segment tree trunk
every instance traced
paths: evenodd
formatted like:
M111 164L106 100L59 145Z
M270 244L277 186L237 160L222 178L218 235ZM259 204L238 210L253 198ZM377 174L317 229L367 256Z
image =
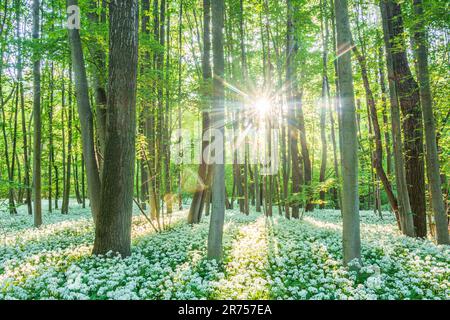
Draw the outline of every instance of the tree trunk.
M385 75L383 63L383 48L384 47L380 46L379 51L379 77L381 94L383 119L385 147L386 151L386 171L388 179L392 172L392 163L391 144L391 140L388 128L387 103L387 93L385 81Z
M96 151L99 170L99 176L101 176L103 165L103 158L106 135L106 112L107 96L105 86L106 88L106 55L99 42L96 36L90 39L88 46L90 50L92 62L92 74L95 100L96 130L98 146ZM87 16L91 24L95 26L101 23L106 23L105 10L106 12L106 1L101 1L101 15L98 14L98 1L90 0L90 11Z
M149 149L153 149L153 145L148 145L144 144L140 149L141 159L140 163L141 175L141 195L140 193L141 206L143 209L147 209L147 202L152 202L152 198L150 198L150 190L153 179L149 173L151 169L152 164L146 155L147 149L146 151L144 145ZM149 131L152 129L150 125L150 107L148 102L144 100L142 103L141 110L139 116L140 120L139 125L139 130L143 136L147 138L147 143L149 143L151 139L148 139ZM149 0L142 0L142 5L141 31L147 38L150 32L149 26L150 14L150 4ZM140 71L143 76L146 72L146 68L149 63L150 57L148 50L145 50L143 54L144 58L142 62ZM154 216L153 211L151 211L149 215ZM150 206L152 210L154 207Z
M337 198L338 205L335 207L341 209L342 196L341 195L341 180L339 171L338 158L338 151L341 157L342 134L341 136L342 130L340 130L341 124L339 93L338 68L337 59L334 59L333 66L334 64L335 86L335 95L333 105L334 112L336 112L337 119L338 135L339 140L339 145L337 145L336 140L334 127L334 123L333 112L330 106L331 133L333 145L334 165L337 189ZM330 8L331 14L333 54L336 56L337 55L336 40L335 15L334 10L334 0L330 0Z
M329 107L328 86L328 45L329 35L328 22L328 18L326 14L327 2L325 0L322 7L321 27L322 31L321 31L323 46L323 56L322 60L323 64L322 77L322 100L320 112L320 116L321 144L322 148L321 157L321 163L319 179L319 183L324 183L325 179L327 160L327 152L326 129L326 111ZM320 194L320 209L325 209L325 191L323 187L321 187Z
M416 236L421 237L426 237L426 201L425 196L423 135L422 114L421 116L419 89L417 84L412 75L407 59L406 46L403 40L404 35L403 22L400 5L392 0L388 0L387 3L388 8L386 18L390 25L389 41L395 41L395 49L391 52L394 75L394 80L396 83L397 93L403 116L403 131L404 135L406 175L408 190L413 217Z
M171 52L170 25L170 19L171 13L169 10L169 5L167 2L167 18L166 39L167 43L166 58L165 97L165 103L164 140L163 138L164 146L164 161L165 193L166 213L171 214L173 210L173 197L172 192L170 164L171 159L170 152L170 135L171 123L170 100L170 60Z
M22 38L20 30L20 1L16 1L16 24L17 22L16 35L18 40L17 59L17 75L18 87L20 98L21 122L23 141L24 167L25 168L24 179L27 209L29 214L31 215L33 211L32 206L32 192L30 176L30 163L28 155L28 144L26 123L25 110L25 104L23 82L23 76L22 53Z
M16 90L15 86L5 101L3 98L2 85L0 82L0 93L1 97L0 102L1 102L0 107L1 107L2 119L1 118L2 126L1 124L2 129L4 144L4 155L7 169L8 179L8 209L11 214L17 214L14 198L14 184L13 182L14 178L13 165L11 165L10 157L9 157L7 132L6 131L6 124L8 120L6 118L5 107L7 103L13 96ZM3 68L3 65L0 65L0 76ZM3 50L0 56L0 59L3 59ZM14 162L14 159L11 160Z
M223 137L224 139L224 86L222 81L224 74L224 61L223 38L224 16L224 0L214 0L211 7L212 15L213 57L214 71L213 91L215 116L214 114L213 122L218 134L223 135L214 139L221 138L222 140L219 146L219 150L215 150L215 156L216 160L213 166L212 201L212 211L209 230L208 241L208 258L222 261L223 257L222 243L225 208L225 185L224 166L225 154Z
M361 256L360 229L359 217L358 174L358 159L357 152L358 146L355 117L355 107L353 81L351 61L351 52L349 49L351 45L351 36L349 22L347 0L335 0L335 10L338 54L338 73L340 94L340 98L342 105L342 128L341 126L343 140L342 151L342 168L343 184L342 205L343 227L343 255L344 263L347 264L354 259L360 260Z
M86 167L87 179L89 192L89 196L93 217L95 222L100 208L100 202L101 184L94 146L94 134L93 117L90 104L88 85L81 41L80 34L78 29L69 29L69 40L71 48L71 53L73 69L75 76L75 89L81 128L81 133L83 156ZM78 0L68 0L68 5L78 5Z
M418 71L418 79L420 86L420 95L422 107L422 113L425 127L426 149L427 172L431 193L432 207L435 219L436 227L436 236L438 244L450 244L447 217L443 200L440 175L439 162L436 139L436 128L435 124L430 86L430 80L428 66L428 57L427 38L424 23L424 12L422 0L414 0L414 6L415 18L417 22L415 29L414 38L417 46L416 51Z
M54 161L53 130L53 98L54 94L53 90L54 66L53 60L50 64L50 73L49 88L50 94L48 108L48 129L49 137L48 135L49 140L48 159L48 172L47 170L48 176L48 210L51 214L52 210L52 194L53 188L52 165Z
M183 43L182 39L183 27L183 0L180 0L179 13L179 18L178 22L179 26L178 31L178 51L179 49L178 56L179 54L178 61L178 93L177 97L178 101L178 128L181 133L182 125L181 98L182 73L182 47ZM177 175L178 183L178 209L181 210L183 209L182 200L182 169L181 164L178 168L178 177ZM178 142L180 146L182 143L182 139L181 134ZM182 154L179 155L182 156Z
M377 111L374 97L370 86L367 69L366 58L361 54L356 46L354 46L353 50L360 66L369 112L370 119L374 129L375 149L373 156L373 166L374 166L378 176L382 182L385 191L389 200L392 209L399 223L399 216L397 200L393 192L392 187L383 167L382 162L383 158L382 151L383 150L381 138L381 132L378 120Z
M290 85L290 89L288 92L288 117L287 119L289 131L289 139L291 152L292 170L292 195L299 198L300 188L301 170L298 146L298 126L296 114L297 98L297 91L296 62L298 47L297 40L295 34L294 22L293 15L295 11L291 0L289 0L287 4L288 8L287 43L287 61L286 80ZM298 219L299 217L299 207L298 200L294 200L292 207L292 217ZM289 218L288 206L286 208L286 217ZM288 189L285 185L284 189Z
M72 150L73 134L72 127L73 117L72 94L72 68L69 68L69 78L68 101L68 133L67 152L66 169L64 185L63 194L63 200L62 204L61 213L68 214L69 209L70 191L71 172L72 162Z
M33 158L33 196L34 204L34 226L39 227L42 223L41 185L41 104L40 106L41 98L41 70L39 54L36 49L33 53L33 108L34 120L33 151L34 149ZM39 14L40 8L40 0L33 0L33 39L35 44L38 44L39 40L40 22L40 18Z
M397 185L398 201L401 224L401 229L403 233L409 236L414 236L414 228L408 191L407 188L406 174L404 164L403 146L402 145L400 121L400 114L397 93L397 87L394 78L394 71L390 38L391 30L391 24L388 18L388 14L389 8L387 4L388 0L381 0L380 4L383 27L384 39L386 50L386 61L388 73L390 97L391 109L391 128L393 140L393 145L395 161L396 185Z
M208 166L205 157L205 151L208 145L205 135L209 128L209 122L211 81L212 75L210 59L211 39L210 40L211 0L204 0L203 3L203 45L202 64L203 86L202 117L202 134L201 163L198 169L198 181L197 186L190 208L188 218L188 223L199 223L201 219L208 185L206 181Z
M109 30L110 34L109 53L109 77L107 119L107 128L101 196L100 209L97 219L93 254L104 254L110 251L117 252L124 256L131 255L131 227L133 200L133 188L135 156L136 98L137 65L138 59L138 0L112 0L109 5Z

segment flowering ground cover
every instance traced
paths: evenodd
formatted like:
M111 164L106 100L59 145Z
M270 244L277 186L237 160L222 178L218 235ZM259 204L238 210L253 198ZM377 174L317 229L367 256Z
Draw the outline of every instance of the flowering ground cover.
M73 205L70 215L44 214L45 225L39 229L32 228L32 218L22 212L13 217L3 213L0 218L0 299L450 299L450 247L437 246L430 241L413 239L400 235L392 217L386 213L383 221L372 212L361 211L361 227L363 264L358 273L343 267L341 260L341 220L339 211L321 210L306 214L302 220L288 220L278 216L268 219L255 212L247 216L232 210L227 211L224 234L225 257L223 266L205 259L208 230L208 217L200 225L190 226L185 224L186 211L172 214L170 230L156 234L144 217L136 214L133 218L133 255L124 259L111 255L96 258L90 255L94 238L92 221L89 210Z

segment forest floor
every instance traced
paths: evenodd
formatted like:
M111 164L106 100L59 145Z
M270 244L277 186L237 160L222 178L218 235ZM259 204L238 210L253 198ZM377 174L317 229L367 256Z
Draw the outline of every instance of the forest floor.
M339 211L321 210L305 214L303 220L287 220L277 215L269 219L255 212L246 217L235 210L227 210L224 234L225 259L222 267L206 259L206 250L209 218L192 227L185 224L186 210L172 214L170 230L156 234L142 215L137 214L133 217L132 234L132 255L124 260L114 256L94 257L90 255L94 238L92 219L89 210L73 204L69 215L62 215L58 212L44 214L44 225L39 229L32 228L32 218L24 213L25 208L21 208L19 216L0 213L0 299L379 299L450 299L450 247L436 245L427 240L415 240L400 235L391 214L386 213L383 220L368 211L361 211L361 226L363 266L358 273L344 268L341 262L341 220Z

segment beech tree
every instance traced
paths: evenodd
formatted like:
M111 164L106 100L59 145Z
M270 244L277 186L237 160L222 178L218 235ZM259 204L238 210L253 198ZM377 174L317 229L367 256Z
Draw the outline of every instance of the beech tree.
M216 143L218 148L214 150L215 163L213 163L212 194L212 209L208 240L208 258L221 261L223 257L222 243L225 208L225 188L224 165L225 156L224 141L224 87L223 83L224 69L223 33L224 21L224 0L214 0L211 4L212 38L213 60L213 93L214 115L212 118L212 126L216 131L217 135L222 135L213 137L213 139L221 139L220 143Z
M109 31L110 35L109 46L109 64L108 95L105 150L99 214L96 219L95 241L93 250L94 254L104 254L110 251L117 252L124 256L131 254L131 220L133 201L133 194L135 147L136 110L136 92L138 45L138 0L114 0L109 3ZM120 185L117 180L121 181Z
M426 32L423 21L424 11L422 0L414 0L414 10L416 15L417 23L415 29L414 37L416 44L417 65L418 69L417 71L420 88L420 96L425 130L426 146L427 172L430 186L432 202L432 208L434 213L436 224L436 233L437 243L442 244L450 244L447 217L445 210L441 186L440 172L436 140L436 128L434 118L432 105L433 105L430 87L430 81L428 67L428 54Z
M351 49L352 42L349 21L347 0L335 0L336 32L337 38L338 62L339 99L341 100L342 116L342 144L342 162L343 188L345 191L342 195L343 237L343 255L344 263L347 264L355 259L359 260L361 256L359 209L358 188L358 164L357 149L358 147L356 127L355 106L351 58Z
M33 54L33 111L34 115L33 120L34 125L33 144L33 193L34 215L34 223L35 227L39 227L42 223L41 183L41 105L41 65L40 56L36 48ZM37 44L39 40L40 24L40 0L33 0L33 38Z

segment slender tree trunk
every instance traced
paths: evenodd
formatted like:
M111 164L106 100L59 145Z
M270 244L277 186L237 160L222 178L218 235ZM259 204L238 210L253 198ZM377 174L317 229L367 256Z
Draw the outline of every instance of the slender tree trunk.
M100 203L101 184L94 146L94 134L93 115L91 110L86 72L81 41L80 34L78 29L69 29L69 40L71 48L71 53L73 69L75 76L75 89L79 116L80 120L83 156L86 167L90 203L94 220L95 222L99 211ZM77 0L68 0L68 5L78 5Z
M72 93L72 68L69 68L69 77L68 100L68 133L67 152L66 169L64 185L63 194L63 201L61 211L64 214L68 214L69 209L70 191L71 174L72 160L72 154L73 132L72 128L73 116Z
M223 257L222 243L225 207L225 187L224 164L225 157L224 143L223 139L215 152L216 161L213 165L212 204L212 211L208 239L208 258L222 261ZM224 74L224 60L223 39L224 17L224 0L215 0L211 3L212 13L213 57L214 69L214 79L213 86L214 106L215 114L213 119L214 127L222 137L215 137L215 139L219 138L224 139L224 86L222 81Z
M153 178L149 173L152 168L152 161L147 161L148 157L146 155L147 151L143 145L140 149L141 161L140 160L141 178L141 207L146 210L147 202L153 202L153 193L150 194L151 185L153 182ZM141 107L139 129L140 131L146 139L148 144L150 144L149 134L152 129L150 125L151 112L150 107L148 102L144 100ZM150 4L149 0L143 0L141 3L142 5L141 31L147 38L150 32L149 26L150 16ZM143 76L145 75L150 58L150 54L147 50L143 53L144 57L142 62L140 71ZM153 217L155 216L153 211L154 207L150 205L150 216ZM153 145L147 145L148 149L153 149Z
M172 213L173 209L173 197L172 192L170 164L171 159L170 152L170 133L171 123L170 100L170 58L171 54L170 37L170 19L171 13L169 9L169 3L166 4L167 18L166 39L167 43L166 56L165 98L165 105L164 140L163 138L164 146L164 150L165 192L165 196L166 210L167 214Z
M206 194L206 190L209 186L206 182L208 167L205 157L205 152L208 145L205 135L209 128L209 118L211 94L211 83L212 75L210 59L211 41L210 37L211 5L211 0L203 0L203 43L202 66L203 83L202 120L202 134L201 163L198 169L198 181L189 212L188 219L188 223L199 223L202 215Z
M82 204L82 200L80 192L79 176L78 161L78 156L76 153L73 159L74 172L75 184L75 190L77 202L78 204Z
M386 171L388 179L392 172L392 163L391 144L391 140L388 128L388 122L389 124L387 113L387 93L385 81L385 75L383 63L383 48L384 47L380 46L379 51L379 77L381 94L382 108L384 132L384 136L386 153Z
M342 146L342 166L343 184L342 205L343 227L343 253L344 263L347 264L354 259L360 260L361 256L360 229L359 217L358 184L358 158L357 153L358 145L355 118L355 107L353 81L351 62L351 52L349 49L351 45L351 37L349 21L347 0L336 0L335 5L338 57L338 69L340 96L342 104L342 136L344 142Z
M422 107L422 113L425 127L426 149L427 171L431 194L432 205L436 226L436 236L438 244L450 244L448 228L448 223L444 205L441 184L438 153L436 139L436 129L433 111L433 107L430 86L430 80L428 66L428 59L427 38L424 23L424 12L422 0L413 0L414 6L415 18L417 22L415 29L414 37L416 45L417 67L418 80L420 85L420 95Z
M85 164L84 157L82 157L81 160L81 185L82 203L82 208L85 208L86 206L86 194L85 189L86 191L85 180Z
M295 74L296 64L295 62L298 48L296 41L293 15L295 11L291 0L288 0L287 6L288 8L287 35L287 62L286 79L291 87L288 94L288 117L287 119L289 131L288 130L291 153L292 169L292 191L293 195L299 196L301 171L298 146L298 127L296 114L295 110L297 105L297 78ZM294 201L292 205L292 217L298 219L299 217L299 208L298 201ZM289 217L289 207L286 206L285 214L288 219ZM286 193L287 191L287 180L284 187Z
M183 23L183 0L180 0L179 13L179 18L178 25L179 23L178 33L178 50L179 50L178 54L179 58L178 65L178 97L177 95L178 103L178 128L181 133L182 126L182 119L181 104L182 98L181 94L182 76L182 47L183 41L182 43ZM182 199L182 169L180 164L178 171L178 202L179 210L183 210ZM182 143L182 139L181 134L178 142L180 146ZM182 157L182 154L179 155Z
M33 211L32 208L32 192L30 176L30 163L28 155L28 144L25 111L25 104L23 82L23 76L22 53L22 36L20 30L20 23L21 19L20 12L20 1L16 0L16 24L17 22L16 35L18 40L17 57L17 75L18 87L20 98L21 122L23 141L24 167L25 171L24 175L24 179L27 209L29 214L31 215Z
M246 87L248 79L247 57L246 56L244 37L245 37L244 26L244 15L243 0L239 0L239 27L240 45L241 59L241 63L243 78L243 86ZM243 198L244 209L244 213L248 215L249 213L249 200L248 165L248 156L247 158L248 150L248 138L246 133L243 141L244 147L244 153L243 176L243 192L244 200ZM242 111L241 116L241 127L244 132L247 119L246 118L246 113Z
M324 2L322 6L322 12L321 25L322 33L321 31L323 46L323 56L322 60L323 64L322 77L322 100L320 113L321 147L322 145L321 159L321 163L319 179L319 183L324 183L325 179L327 160L327 150L326 127L326 111L329 107L328 86L328 42L329 38L328 19L326 14L327 10L326 11L327 5L326 0L321 0ZM319 198L320 196L320 208L323 209L325 208L325 191L321 187Z
M41 104L40 106L41 98L41 75L40 56L36 49L33 53L33 119L34 124L33 147L34 152L33 155L33 177L34 223L34 227L39 227L42 223L41 191ZM33 0L33 39L36 44L39 42L40 20L39 12L40 10L40 0Z
M255 186L255 208L256 212L261 212L261 190L260 181L259 168L259 164L255 164L254 166Z
M49 96L48 113L47 112L48 118L49 145L48 156L48 210L51 214L52 210L52 192L53 186L52 165L54 161L53 156L54 158L53 134L53 98L54 94L53 90L54 88L53 84L54 72L54 65L53 60L50 64Z
M17 214L14 198L14 182L13 184L14 177L14 173L13 166L11 163L8 150L9 146L6 128L7 119L6 118L5 107L7 103L13 96L15 92L17 87L14 87L9 95L5 101L3 98L2 86L0 83L0 93L2 96L0 100L1 104L0 104L2 116L2 126L1 124L2 129L4 144L4 155L7 169L8 179L8 207L10 214ZM3 66L0 64L0 76L1 74ZM3 50L0 58L3 59ZM13 164L15 159L12 159Z
M378 176L382 182L392 209L396 216L398 223L399 219L398 204L388 177L385 172L382 163L383 157L382 152L383 150L381 138L381 130L379 125L377 111L374 97L370 86L367 69L366 58L361 54L356 46L354 46L353 51L358 60L360 66L369 112L369 116L374 129L375 151L373 154L373 166L374 166Z
M96 131L98 146L96 151L99 170L99 175L101 176L103 165L103 158L106 136L106 112L107 96L105 86L106 88L106 55L99 42L97 37L92 37L88 44L90 50L92 62L92 75L95 99ZM96 25L100 23L106 23L105 10L106 12L106 1L101 1L101 14L98 14L98 10L97 6L99 1L91 0L90 5L91 10L88 14L88 18L91 24Z

